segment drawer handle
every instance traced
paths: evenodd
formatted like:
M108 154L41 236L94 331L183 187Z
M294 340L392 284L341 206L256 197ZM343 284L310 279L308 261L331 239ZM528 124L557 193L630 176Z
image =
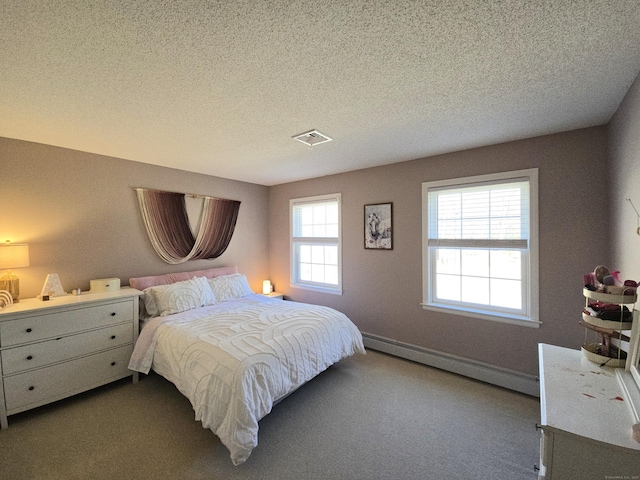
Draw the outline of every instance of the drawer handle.
M32 328L27 328L26 331L27 333L31 333L32 332Z
M115 335L114 335L113 335L110 337L112 340L117 338L116 337Z
M113 317L114 316L116 316L116 312L112 312L110 315Z
M32 357L34 356L30 355L26 357L27 360L31 360L34 358Z
M34 386L30 386L28 389L30 391L32 391L36 388Z
M116 364L116 363L114 360L112 363L111 361L111 366L115 366Z

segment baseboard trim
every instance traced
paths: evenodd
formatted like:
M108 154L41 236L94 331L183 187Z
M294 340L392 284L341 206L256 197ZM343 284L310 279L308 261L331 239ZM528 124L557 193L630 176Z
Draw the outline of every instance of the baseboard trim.
M495 385L539 398L539 383L537 377L512 370L499 367L458 356L405 343L374 335L363 333L364 345L368 348L426 365L461 375Z

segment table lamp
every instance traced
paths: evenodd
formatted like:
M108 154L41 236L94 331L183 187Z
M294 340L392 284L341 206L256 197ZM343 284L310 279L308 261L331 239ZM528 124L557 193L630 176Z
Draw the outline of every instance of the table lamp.
M271 283L270 280L264 280L263 283L263 287L262 292L264 295L268 295L271 293L272 289Z
M0 290L7 290L11 295L14 303L18 302L19 292L19 280L17 276L11 272L11 268L19 268L29 266L29 250L27 244L13 244L7 240L5 244L0 244L0 270L5 269L9 269L5 275L0 277Z

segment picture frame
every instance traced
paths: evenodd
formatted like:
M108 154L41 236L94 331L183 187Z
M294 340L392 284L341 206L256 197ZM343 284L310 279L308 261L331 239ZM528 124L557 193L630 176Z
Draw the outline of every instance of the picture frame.
M393 250L393 235L392 202L386 203L364 205L364 249L389 250Z

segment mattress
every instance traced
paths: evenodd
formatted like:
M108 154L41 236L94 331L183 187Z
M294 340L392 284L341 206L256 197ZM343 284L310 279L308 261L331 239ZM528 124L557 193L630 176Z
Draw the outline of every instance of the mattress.
M169 380L190 400L195 412L195 418L215 433L229 450L232 462L236 465L244 463L258 443L258 421L269 413L276 402L340 360L356 353L365 353L362 337L356 326L342 313L328 307L271 299L258 294L242 297L164 317L156 317L148 321L141 332L129 365L132 370L147 373L152 369Z

